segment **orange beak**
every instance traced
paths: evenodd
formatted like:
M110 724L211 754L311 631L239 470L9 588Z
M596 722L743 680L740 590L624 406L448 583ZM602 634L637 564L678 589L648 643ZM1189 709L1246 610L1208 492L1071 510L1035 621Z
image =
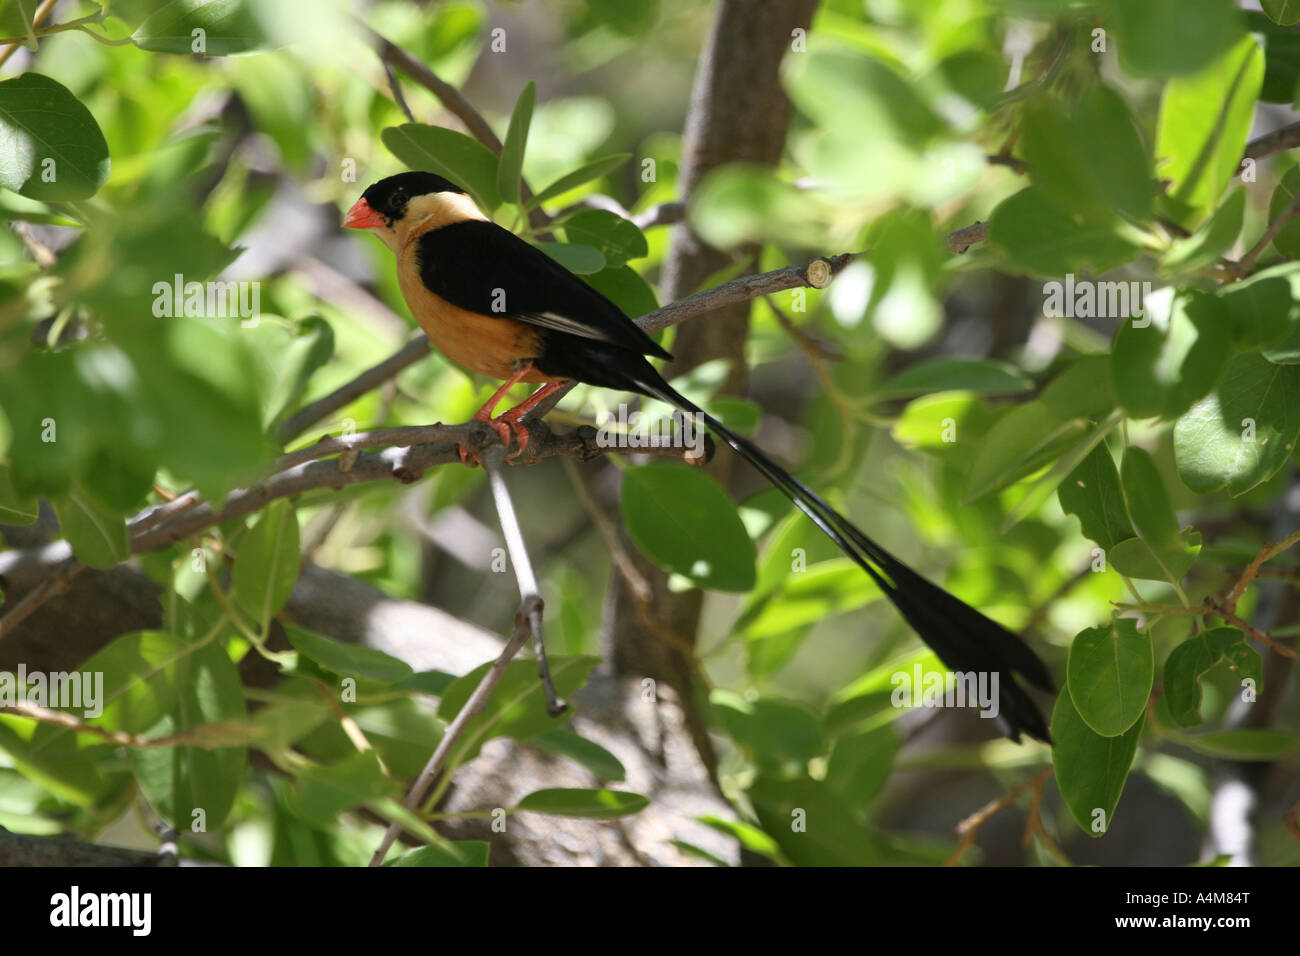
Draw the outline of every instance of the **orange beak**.
M358 229L366 229L385 226L385 219L370 206L366 199L360 198L348 211L343 221L343 227Z

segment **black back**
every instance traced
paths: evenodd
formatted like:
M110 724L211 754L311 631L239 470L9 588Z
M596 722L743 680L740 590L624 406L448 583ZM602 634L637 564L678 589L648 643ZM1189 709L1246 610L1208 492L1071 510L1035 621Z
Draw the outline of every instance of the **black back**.
M536 248L500 226L486 220L467 220L429 231L419 240L418 261L422 280L429 290L458 307L481 314L507 316L545 329L547 338L557 337L596 352L630 352L667 358L671 357L610 300Z

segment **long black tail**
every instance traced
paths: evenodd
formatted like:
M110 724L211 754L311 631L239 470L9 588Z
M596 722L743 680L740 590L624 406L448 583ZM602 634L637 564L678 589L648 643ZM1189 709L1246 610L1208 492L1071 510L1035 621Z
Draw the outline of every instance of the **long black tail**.
M648 393L686 413L701 415L708 428L777 487L874 580L915 631L947 667L957 673L998 674L999 712L995 722L1004 734L1018 743L1022 731L1044 742L1051 742L1047 724L1034 702L1014 678L1017 674L1043 691L1053 692L1054 685L1044 664L1019 637L912 570L861 531L798 479L788 473L744 437L739 436L673 389L658 376L636 382Z

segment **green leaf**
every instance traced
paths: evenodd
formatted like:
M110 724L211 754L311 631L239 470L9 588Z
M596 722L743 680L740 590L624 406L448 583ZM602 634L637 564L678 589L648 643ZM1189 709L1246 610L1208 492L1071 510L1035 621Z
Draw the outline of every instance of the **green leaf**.
M536 84L530 80L525 86L516 103L511 118L497 168L496 184L498 194L504 202L519 204L521 192L521 172L526 144L536 98Z
M357 705L345 703L341 704L346 714L354 721L377 751L390 773L400 776L415 776L425 766L432 751L442 738L443 723L420 703L408 697L376 704ZM355 746L331 715L331 719L317 727L299 742L299 749L317 761L334 763L344 759L355 752ZM314 700L325 703L314 686L304 678L297 678L307 683L296 691ZM367 689L364 684L358 691L365 693ZM383 684L374 689L383 691Z
M837 558L812 564L803 570L794 572L790 570L790 555L786 554L779 558L785 570L777 586L755 600L751 600L733 626L733 635L750 642L780 635L828 619L837 614L863 607L881 597L882 593L858 565L848 558Z
M567 713L554 718L547 714L545 696L534 661L512 661L481 713L470 720L457 752L457 762L464 762L476 755L483 742L491 737L506 736L518 740L526 740L564 725L571 718ZM568 698L580 688L600 658L590 656L550 658L552 676L558 695ZM439 717L446 721L453 720L491 666L490 661L458 679L443 692L438 711Z
M525 207L530 209L540 205L580 185L607 174L625 163L633 155L629 153L618 153L596 159L559 178L525 203Z
M114 789L119 789L129 781L129 776L120 773L110 776L105 760L107 747L100 743L85 746L79 736L63 729L40 725L29 719L0 713L0 749L18 772L63 800L78 807L92 808Z
M1032 388L1032 382L1011 365L999 361L941 357L923 360L887 380L875 389L875 394L880 397L908 396L950 390L962 390L979 394L1002 394L1024 392Z
M1039 399L1062 420L1077 418L1091 418L1106 414L1116 408L1117 400L1113 390L1110 355L1106 353L1080 356L1044 387Z
M1268 218L1270 222L1286 217L1288 209L1300 193L1300 167L1292 166L1285 172L1271 196L1268 211ZM1282 228L1273 239L1272 244L1281 255L1292 258L1300 254L1300 224L1292 217Z
M272 700L255 712L248 721L253 746L275 758L321 726L327 720L335 720L329 704L317 694L312 699L280 698Z
M69 90L54 80L37 73L28 72L0 83L0 185L29 198L45 201L85 200L97 192L109 175L110 163L108 145L92 114Z
M327 364L333 356L335 344L332 326L320 316L311 315L295 324L291 337L278 353L271 357L274 362L274 377L268 389L267 414L265 421L268 423L286 414L299 399L313 374ZM274 328L270 323L261 323L256 331Z
M131 38L140 49L158 52L185 54L196 53L208 56L225 56L253 51L269 44L251 5L243 0L172 0L143 22Z
M621 762L602 746L566 729L556 729L539 735L531 740L532 745L552 753L569 758L587 769L601 782L620 782L626 779L626 772Z
M1230 0L1111 0L1110 11L1121 65L1129 75L1141 77L1183 74L1209 68L1210 61L1219 55L1241 34L1236 11Z
M1103 443L1095 446L1085 459L1070 473L1057 489L1058 497L1062 510L1079 518L1083 534L1108 551L1121 541L1137 535L1129 520L1117 469L1107 446Z
M1293 263L1281 267L1265 270L1244 281L1232 284L1220 293L1220 300L1230 313L1233 342L1238 349L1247 350L1277 342L1285 336L1290 326L1300 329L1293 293L1300 290L1300 272Z
M747 792L762 827L777 843L785 857L796 866L857 866L883 862L883 849L875 838L861 827L853 810L827 783L807 778L786 779L758 776Z
M855 50L825 48L786 58L784 80L794 104L824 129L848 128L863 137L889 138L920 148L931 138L944 130L945 124L919 96L915 86L889 66L869 54ZM839 95L827 96L827 90L837 91Z
M243 746L220 746L207 749L197 746L172 746L131 750L130 760L141 790L157 812L178 829L189 830L201 820L209 831L220 827L230 812L244 775L247 751ZM177 694L172 712L153 729L159 735L176 733L206 724L239 723L245 719L244 693L238 672L222 646L214 640L179 660L176 667Z
M1201 632L1175 647L1166 660L1163 671L1163 688L1170 715L1179 726L1190 727L1201 723L1201 680L1210 672L1221 665L1236 673L1238 680L1251 679L1259 689L1262 681L1262 659L1246 640L1242 632L1233 627L1221 626Z
M1158 417L1173 418L1183 413L1214 386L1232 349L1229 313L1217 297L1198 292L1175 292L1167 287L1146 296L1142 327L1136 320L1123 323L1117 331L1112 352L1113 383L1117 397L1133 418Z
M455 841L442 844L434 844L418 848L406 853L392 862L384 865L398 867L487 867L489 858L490 844L484 841Z
M1232 191L1207 223L1189 237L1175 240L1161 262L1165 269L1177 271L1190 271L1209 266L1230 250L1240 234L1243 225L1246 193L1244 188Z
M1199 752L1210 756L1239 761L1272 761L1292 751L1300 742L1300 735L1286 732L1258 729L1224 731L1176 738L1179 742Z
M1046 465L1088 433L1089 425L1078 420L1061 421L1043 401L1034 401L1014 408L998 419L979 446L965 484L964 499L968 504L1001 490Z
M1300 364L1300 323L1296 323L1289 334L1281 341L1261 353L1265 359L1271 363L1283 365L1295 365Z
M39 515L39 501L35 496L21 495L15 489L10 465L0 464L0 524L16 526L28 525L36 521Z
M659 307L653 287L638 273L628 265L607 267L588 275L585 281L608 298L626 314L631 317L638 317L654 311Z
M1134 757L1145 721L1144 716L1119 737L1104 737L1095 733L1079 715L1067 691L1058 695L1051 722L1051 735L1053 739L1053 765L1059 788L1076 822L1083 831L1094 837L1102 836L1110 826Z
M611 28L619 34L630 37L643 35L654 26L660 15L660 0L591 0L585 4L590 15L602 24Z
M1029 187L1003 201L994 211L990 220L988 241L1005 252L1010 263L1022 270L1039 275L1057 276L1073 272L1103 272L1127 260L1135 248L1108 224L1078 223L1068 209L1053 200L1036 187Z
M931 650L920 648L886 660L835 692L823 721L828 733L834 736L865 730L894 721L911 706L920 704L921 695L917 694L908 706L898 695L898 673L906 673L913 678L913 687L925 687L927 681L943 680L949 671Z
M1246 11L1245 18L1247 29L1259 36L1264 45L1266 64L1264 78L1259 98L1261 102L1292 104L1295 99L1295 93L1300 75L1300 34L1272 22L1261 13Z
M384 145L400 160L413 170L429 171L444 177L467 191L485 214L489 215L502 203L497 187L498 157L484 145L463 134L440 127L409 123L384 129L380 135Z
M1145 450L1131 445L1125 451L1121 467L1121 478L1129 514L1140 536L1154 546L1163 545L1174 539L1179 531L1178 525L1167 490L1152 457Z
M743 164L728 164L712 170L705 175L689 202L687 213L692 228L708 243L720 249L729 249L748 242L782 239L795 244L814 245L823 232L808 215L808 195L790 183L778 178L777 173L769 167Z
M103 673L103 711L94 724L107 730L138 734L146 734L173 711L177 694L181 689L177 681L178 663L194 651L192 646L173 635L158 631L138 631L121 636L97 652L81 666L86 673Z
M1203 536L1199 533L1189 528L1183 530L1172 541L1156 546L1140 537L1125 539L1109 549L1107 557L1114 570L1123 575L1146 580L1177 581L1192 567L1200 551Z
M299 651L323 666L341 675L364 677L382 681L399 681L412 675L413 671L410 665L377 649L359 645L347 644L293 625L286 625L286 633L291 644Z
M754 586L756 551L731 499L716 481L699 469L656 463L625 470L620 504L626 527L640 550L661 569L685 575L701 587L727 591L745 591Z
M1000 534L1005 534L1018 523L1031 515L1048 500L1058 487L1119 423L1120 419L1117 414L1099 427L1087 428L1082 436L1070 447L1060 455L1050 468L1035 478L1023 495L1009 508L1000 529Z
M1244 36L1215 61L1192 75L1172 79L1166 86L1160 108L1156 153L1160 160L1156 174L1172 182L1167 195L1191 211L1179 218L1184 226L1195 226L1209 210L1215 208L1224 189L1239 169L1264 72L1264 58L1254 37ZM1185 12L1170 15L1171 23L1192 24ZM1221 32L1214 42L1235 35L1236 30Z
M1191 490L1204 494L1226 488L1236 497L1272 477L1287 461L1293 452L1300 429L1300 365L1274 365L1255 353L1231 358L1216 389L1179 418L1174 428L1174 447L1179 476Z
M450 685L457 679L455 675L440 671L420 671L412 674L394 684L393 689L399 691L408 691L436 696L441 696Z
M1091 219L1104 219L1118 213L1140 220L1147 216L1153 195L1151 162L1123 98L1103 85L1088 86L1074 109L1059 101L1046 99L1027 108L1022 118L1021 145L1033 182L1058 203Z
M738 747L750 754L761 768L777 773L789 768L799 771L806 767L807 762L821 753L824 745L824 731L817 716L801 704L774 698L761 698L751 701L730 691L717 689L709 696L713 713Z
M1104 737L1118 737L1143 717L1154 679L1154 659L1150 635L1138 631L1135 621L1129 618L1115 618L1107 625L1086 629L1077 634L1071 645L1067 666L1067 679L1070 697L1076 712L1092 731Z
M386 777L375 750L354 753L338 763L327 766L310 766L300 771L287 799L288 806L295 815L310 825L323 828L337 825L338 817L343 813L379 797L396 795L399 785Z
M729 820L710 815L706 815L696 818L702 823L721 833L735 838L744 849L777 862L783 862L777 843L759 828L743 821Z
M605 268L606 260L599 250L590 246L578 244L551 242L534 242L536 247L569 271L579 275L597 274Z
M240 541L233 574L234 593L240 605L250 614L257 625L262 626L285 605L298 577L301 562L299 532L296 510L290 501L279 499L258 515Z
M937 453L960 450L961 454L973 454L991 425L998 418L998 412L969 392L944 392L932 394L910 402L896 421L891 432L895 440L905 447L917 448Z
M68 541L77 557L91 567L106 570L126 560L130 554L130 544L124 516L118 510L109 508L84 489L76 488L66 496L55 500L53 504L62 534Z
M893 725L886 725L870 731L836 739L829 754L825 779L827 784L850 806L864 808L882 789L893 767L893 761L900 745L899 735Z
M648 806L650 801L640 794L604 789L583 789L554 788L535 791L527 795L510 812L530 811L559 816L602 819L621 817L636 813Z
M629 259L643 257L648 254L648 246L644 236L635 224L610 211L601 209L586 209L566 220L563 227L567 238L570 242L590 246L601 252L608 267L624 265Z
M1300 22L1300 0L1261 0L1261 7L1264 13L1277 24L1288 26Z

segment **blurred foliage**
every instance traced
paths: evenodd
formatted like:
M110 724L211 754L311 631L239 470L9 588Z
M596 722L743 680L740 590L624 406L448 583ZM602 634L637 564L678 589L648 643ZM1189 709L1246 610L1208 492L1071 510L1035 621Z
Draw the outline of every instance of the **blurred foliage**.
M1233 703L1271 678L1244 632L1188 610L1223 590L1255 553L1296 472L1300 384L1300 225L1278 230L1237 276L1233 266L1293 207L1300 175L1287 157L1240 162L1260 102L1294 104L1300 67L1293 3L1247 13L1222 0L829 0L781 65L795 115L780 166L726 165L709 173L689 202L689 223L720 248L759 242L765 270L844 250L863 253L827 290L798 289L755 302L748 352L758 393L787 401L762 413L797 436L807 479L921 570L1031 640L1064 678L1051 720L1055 748L990 742L903 749L923 715L897 703L898 676L942 675L867 578L771 490L736 505L711 478L684 467L623 460L621 516L634 542L679 585L710 588L699 641L722 783L739 819L705 821L750 851L785 864L942 863L957 843L889 825L896 770L978 766L1004 776L1051 761L1064 802L1044 822L1067 848L1110 827L1131 770L1148 775L1205 827L1210 758L1295 761L1300 715L1291 698L1269 728L1237 726ZM338 233L338 216L370 182L410 166L461 182L496 221L520 232L636 316L653 310L669 233L577 201L601 193L634 213L674 200L688 86L712 10L687 0L375 2L363 20L468 94L505 145L498 158L413 80L401 84L416 121L404 116L347 0L110 0L59 4L60 32L33 26L34 0L2 0L0 36L26 41L0 81L0 251L0 518L27 525L47 499L76 557L99 569L127 560L131 517L191 487L213 500L258 478L276 455L341 430L466 419L489 387L434 356L285 444L275 426L392 352L413 327L380 244ZM482 507L483 474L440 467L414 497L397 483L308 492L138 559L165 591L163 628L121 636L82 666L104 674L108 706L78 729L0 712L0 825L16 831L99 833L141 796L188 838L185 851L233 863L362 864L379 839L374 818L399 822L428 842L397 865L487 865L486 844L444 840L399 800L486 667L456 679L289 625L290 652L266 646L305 558L504 631L514 611L510 584L475 566L429 594L409 516ZM530 540L538 543L558 690L572 695L594 667L606 554L560 472L545 466L512 474ZM608 818L640 811L644 797L603 786L624 779L619 759L547 715L533 665L518 661L454 752L442 785L493 736L525 740L587 768L599 787L537 791L509 810ZM727 370L712 362L676 384L746 433L761 424L754 402L713 396ZM322 292L320 269L358 278L390 313ZM1032 294L1033 332L1007 345L1010 282ZM284 675L271 692L245 688L236 665L264 654ZM810 371L783 318L844 353ZM972 312L996 347L969 358L949 332ZM623 399L579 387L560 411L592 418ZM944 232L987 220L989 240L954 258ZM1115 282L1158 287L1117 316ZM1248 619L1259 597L1252 585L1237 612Z

